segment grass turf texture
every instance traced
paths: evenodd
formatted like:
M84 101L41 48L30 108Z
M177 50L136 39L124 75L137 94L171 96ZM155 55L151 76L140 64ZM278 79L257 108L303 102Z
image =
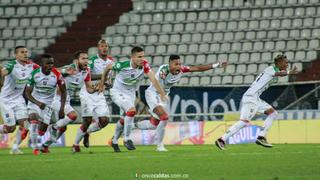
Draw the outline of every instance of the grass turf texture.
M227 179L300 179L320 179L320 144L304 144L276 145L272 148L265 148L252 144L248 145L230 145L226 151L220 151L213 145L191 146L167 146L170 152L155 152L155 146L138 146L136 151L128 151L121 145L122 153L113 153L112 147L92 147L88 149L82 148L82 152L77 154L72 154L69 148L51 148L51 153L34 156L30 149L23 149L25 154L21 155L10 155L8 149L4 149L0 150L0 179L75 179L163 179ZM164 178L168 176L172 178Z

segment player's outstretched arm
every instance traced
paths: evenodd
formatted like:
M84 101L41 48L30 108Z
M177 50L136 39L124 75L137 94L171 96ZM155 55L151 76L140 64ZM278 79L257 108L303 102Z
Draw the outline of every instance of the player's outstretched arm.
M43 109L41 110L45 109L45 106L47 106L43 103L37 100L32 96L33 86L32 84L28 83L24 91L25 97L26 97L28 101L30 101L40 107L40 109Z
M151 69L147 74L148 77L151 82L155 87L157 91L160 95L161 99L164 101L168 101L169 99L167 95L166 96L165 92L161 86L158 80L156 79L155 74Z
M283 77L284 76L297 74L299 71L298 71L296 66L294 66L291 70L285 71L284 70L282 71L276 72L274 76L278 76Z
M101 80L98 86L98 88L99 92L103 92L105 88L104 89L104 85L107 79L108 79L108 75L111 73L108 73L112 70L113 64L110 64L105 67L103 72L101 76Z
M205 71L216 68L220 67L225 68L228 64L228 62L226 61L222 62L214 63L213 64L201 65L190 66L190 72Z
M64 115L64 110L67 96L67 92L65 83L63 79L62 78L58 84L59 89L61 93L61 103L59 113L59 119L64 118L65 114Z

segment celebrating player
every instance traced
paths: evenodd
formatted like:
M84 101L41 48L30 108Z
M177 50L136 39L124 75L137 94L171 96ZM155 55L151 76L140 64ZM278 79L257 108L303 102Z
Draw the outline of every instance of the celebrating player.
M37 64L31 62L28 57L28 49L24 46L16 46L15 49L15 59L7 63L4 67L0 67L0 81L4 80L1 84L2 84L0 96L0 105L3 121L4 119L4 124L0 125L0 133L5 134L14 132L16 127L16 122L19 123L20 128L19 129L16 140L11 151L12 154L19 154L23 153L19 150L18 146L24 137L27 131L24 124L28 119L28 115L27 108L23 94L26 85L30 77L33 70L39 67Z
M147 60L144 59L144 50L140 47L133 47L131 51L131 59L126 61L117 62L113 64L108 65L104 70L100 84L99 89L100 93L104 91L104 81L108 78L110 70L116 71L115 81L113 87L110 91L111 97L114 103L118 105L125 113L124 122L124 144L128 150L135 150L135 147L130 137L131 132L134 120L134 117L136 113L136 109L134 105L136 94L135 94L139 84L139 81L143 78L143 74L146 74L153 85L159 94L161 100L165 102L168 98L165 93L159 82L155 77L155 75L150 66ZM117 139L113 138L113 147L116 153L120 151L118 144ZM122 122L119 121L118 124Z
M31 146L33 149L33 154L38 156L39 152L39 148L37 144L38 135L42 136L44 135L51 120L53 111L52 108L52 103L55 95L56 87L58 86L61 93L61 101L59 109L59 118L64 118L64 108L66 100L66 89L64 81L61 74L54 66L54 60L52 56L48 54L44 54L40 56L41 63L41 67L33 71L30 78L25 90L26 98L29 100L28 105L28 110L30 122L30 132Z
M291 70L287 72L288 62L288 58L284 55L280 54L275 57L274 60L275 65L267 67L256 79L249 88L244 94L241 101L242 105L240 117L240 120L233 125L229 129L223 136L215 141L216 146L220 149L224 151L226 144L226 140L237 132L242 128L249 124L251 119L255 116L256 113L263 113L267 115L263 128L256 140L256 144L260 145L264 147L272 147L272 144L268 143L266 139L266 135L269 129L271 128L273 120L277 119L277 111L270 105L261 99L260 100L260 95L272 84L277 82L279 77L285 76L297 73L297 68L295 67Z

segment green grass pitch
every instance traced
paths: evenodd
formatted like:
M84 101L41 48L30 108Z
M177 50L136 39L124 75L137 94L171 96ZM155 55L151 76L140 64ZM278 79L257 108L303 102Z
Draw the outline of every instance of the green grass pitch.
M226 151L220 151L213 145L191 146L167 146L170 152L155 152L155 146L138 146L136 151L128 151L121 145L122 153L113 153L111 147L90 147L89 149L81 148L82 152L77 154L72 154L69 148L51 148L51 154L42 154L35 156L31 153L31 149L23 149L25 154L21 155L10 155L8 149L0 149L0 179L6 180L21 179L19 180L36 179L53 179L57 180L64 179L76 180L83 179L89 180L94 179L119 179L123 180L130 179L194 179L205 180L222 179L226 180L233 179L253 179L257 180L262 179L300 179L320 179L320 144L289 144L275 145L275 147L269 149L252 144L247 145L230 145Z

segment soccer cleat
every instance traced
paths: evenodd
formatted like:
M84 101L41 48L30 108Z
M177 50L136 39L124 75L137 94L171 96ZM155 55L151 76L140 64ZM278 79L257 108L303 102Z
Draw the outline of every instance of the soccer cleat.
M73 145L72 148L72 152L75 153L81 152L80 147L79 145Z
M90 144L89 143L89 135L87 132L83 137L83 143L84 147L89 148Z
M17 148L18 149L12 149L10 152L10 154L15 155L24 154L21 150Z
M114 144L112 143L111 145L115 153L116 152L121 152L121 151L118 144Z
M220 138L215 141L215 145L221 150L225 150L225 141Z
M39 149L34 149L33 152L34 155L39 155L40 153Z
M161 145L157 145L157 147L156 151L161 152L167 152L168 151L164 146L163 144L159 144Z
M124 143L125 147L129 150L135 150L136 149L132 141L133 140L126 140L128 141L124 141Z
M271 148L273 147L273 145L267 142L266 138L262 136L258 136L256 142L257 145L260 145L264 147Z
M24 140L26 138L29 131L28 129L24 128L23 129L21 132L21 140Z
M42 145L42 148L39 150L43 153L50 153L49 148L48 146Z
M58 135L57 131L53 126L53 124L51 124L48 129L51 136L54 141L57 141L57 133Z

